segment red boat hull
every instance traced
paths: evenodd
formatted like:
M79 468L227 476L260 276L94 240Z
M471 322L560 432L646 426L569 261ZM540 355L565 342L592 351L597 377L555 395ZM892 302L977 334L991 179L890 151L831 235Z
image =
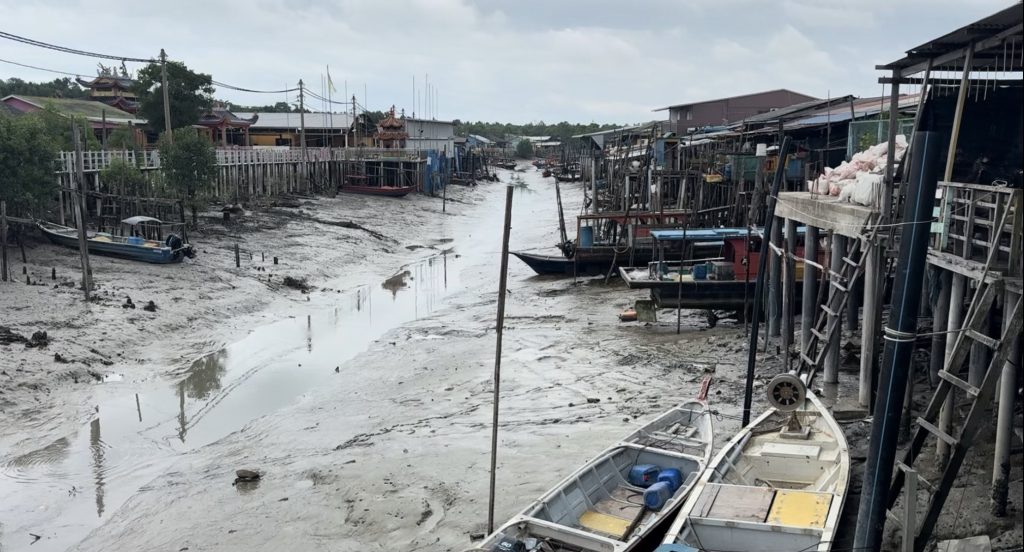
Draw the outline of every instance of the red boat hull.
M342 192L351 193L356 193L368 195L373 195L389 197L402 197L415 191L415 186L396 187L358 186L343 186L341 189Z

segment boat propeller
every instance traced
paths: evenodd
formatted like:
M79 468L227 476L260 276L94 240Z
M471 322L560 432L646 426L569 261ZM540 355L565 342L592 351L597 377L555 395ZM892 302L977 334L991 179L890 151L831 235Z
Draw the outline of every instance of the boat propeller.
M806 384L796 375L789 373L784 373L776 376L769 383L766 390L769 403L774 407L780 411L788 412L797 410L803 403L807 396Z

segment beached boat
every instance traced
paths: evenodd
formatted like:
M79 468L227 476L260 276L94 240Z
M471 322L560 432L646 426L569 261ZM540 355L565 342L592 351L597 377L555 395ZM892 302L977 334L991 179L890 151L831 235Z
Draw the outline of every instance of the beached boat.
M758 261L760 254L760 239L756 233L743 228L680 229L651 231L655 253L651 262L619 267L618 271L625 284L632 289L649 289L656 306L662 308L741 310L748 306L756 285ZM799 305L802 291L804 262L798 260L795 264L795 299ZM680 244L701 248L700 253L694 252L680 263ZM712 252L705 248L711 243L719 243L718 251ZM795 253L800 257L803 253L803 244L795 246ZM798 230L798 235L803 236L803 227Z
M144 228L148 231L157 231L161 229L181 225L172 223L167 223L151 217L136 216L123 220L122 224L132 229L129 236L118 236L103 232L95 232L87 231L86 242L89 253L152 263L165 264L180 262L184 257L194 257L195 253L191 244L185 242L182 237L174 233L168 233L165 238L160 234L161 239L148 239L140 235ZM78 249L78 229L47 222L37 222L38 228L52 243Z
M632 550L654 538L656 543L668 521L683 502L710 459L713 443L712 420L703 401L689 400L670 410L597 456L488 537L473 550L539 552L623 552Z
M350 175L346 177L345 183L339 190L348 193L355 193L367 195L373 195L389 197L403 197L415 191L416 187L411 185L403 186L375 185L369 183L369 179L364 175Z
M812 393L802 390L794 395L792 386L783 385L773 402L794 405L796 410L770 409L737 434L718 454L701 477L656 552L736 551L767 552L787 551L824 552L831 550L847 490L850 464L847 444L842 430L821 402ZM799 394L806 394L806 400L793 400Z

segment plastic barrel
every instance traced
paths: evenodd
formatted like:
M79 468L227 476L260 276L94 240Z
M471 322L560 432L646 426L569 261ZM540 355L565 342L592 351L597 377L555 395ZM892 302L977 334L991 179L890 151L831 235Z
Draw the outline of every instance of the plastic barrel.
M673 494L670 483L662 481L654 484L645 490L643 497L644 504L648 510L657 511L663 507Z
M661 470L657 478L657 482L665 482L669 484L673 493L679 489L682 485L683 479L681 471L675 468L668 468Z
M696 280L702 280L706 279L707 273L707 266L704 264L694 264L693 267L693 278Z
M593 247L594 241L594 231L593 227L587 226L581 226L579 231L579 235L580 247L585 248L589 248Z

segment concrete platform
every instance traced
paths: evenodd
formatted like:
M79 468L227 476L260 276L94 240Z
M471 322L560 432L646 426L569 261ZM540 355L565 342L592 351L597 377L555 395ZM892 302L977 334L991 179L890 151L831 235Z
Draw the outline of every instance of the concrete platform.
M860 237L863 233L864 226L869 216L877 211L872 208L846 202L840 202L836 196L826 196L804 192L780 192L775 211L776 216L797 221L802 224L814 226L827 231L833 231L841 235L856 238Z

